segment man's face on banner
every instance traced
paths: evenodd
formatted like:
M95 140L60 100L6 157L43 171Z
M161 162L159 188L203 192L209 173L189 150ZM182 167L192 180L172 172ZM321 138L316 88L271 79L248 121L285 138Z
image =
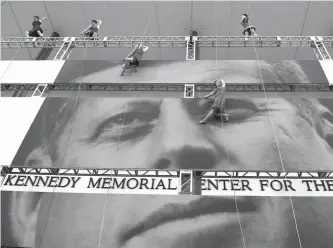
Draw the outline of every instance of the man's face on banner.
M230 114L230 122L222 124L218 119L202 127L197 122L212 104L205 100L164 99L158 100L135 98L131 99L85 99L80 101L63 167L121 168L182 169L244 170L282 170L281 159L277 148L276 139L278 139L283 165L286 170L330 169L332 156L328 146L309 122L292 103L283 99L269 99L271 114L275 129L275 135L273 130L265 99L229 99L227 110ZM55 194L43 237L42 247L89 247L98 245L101 222L104 218L103 231L101 237L101 247L162 247L211 247L243 247L243 243L234 198L207 198L197 202L197 197L126 196L109 194L103 219L105 196ZM294 218L289 198L239 198L237 201L245 240L249 248L266 247L296 247L298 241ZM309 215L308 210L315 204L322 205L315 200L294 197L293 201L299 223L303 227L301 235L305 235L312 227L303 228ZM207 208L220 209L218 213L207 215ZM320 236L319 229L326 227L322 222L322 226L317 226L313 233ZM41 217L37 234L42 231L43 218ZM47 208L50 201L45 201L41 209ZM321 209L327 215L333 212L328 209ZM202 206L198 213L195 209L196 205ZM63 143L69 136L63 137Z
M305 101L297 100L293 103L289 100L278 98L268 99L270 111L268 111L266 99L227 99L226 111L230 114L228 123L223 123L219 120L214 120L203 126L197 123L211 107L212 101L197 99L190 100L174 99L115 98L111 99L95 98L97 99L80 99L74 122L69 121L63 133L56 142L59 148L58 161L54 161L54 166L66 167L164 169L249 170L301 170L332 169L332 151L324 139L324 128L312 122L310 107L306 106ZM43 232L41 247L64 248L70 247L141 248L153 247L162 248L203 248L243 248L243 238L247 248L292 248L299 247L299 234L304 248L317 247L329 247L332 230L332 225L333 211L331 198L293 198L294 214L289 198L255 197L237 197L237 209L234 198L211 198L178 196L120 195L97 195L71 194L43 194L38 214L36 234L37 246ZM295 224L294 213L297 219L298 233ZM63 148L68 148L64 157ZM48 214L47 222L44 217Z

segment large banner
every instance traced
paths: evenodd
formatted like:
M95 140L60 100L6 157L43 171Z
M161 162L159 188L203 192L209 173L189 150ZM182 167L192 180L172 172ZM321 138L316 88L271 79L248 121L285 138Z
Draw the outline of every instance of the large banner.
M333 99L249 98L226 98L225 110L229 115L228 123L216 117L212 118L205 124L198 124L211 109L214 99L98 98L46 98L32 124L13 161L11 166L24 166L29 168L100 169L167 170L171 171L188 170L248 172L246 171L268 171L315 172L332 170L333 152L332 124L333 120ZM73 193L61 193L62 187L40 192L31 190L1 191L1 245L40 248L83 248L87 247L144 248L148 247L169 248L185 247L234 248L253 247L291 248L299 247L301 242L303 248L332 247L333 197L313 197L317 188L319 195L330 196L332 185L328 177L300 178L289 179L281 178L273 182L274 178L248 179L233 178L232 185L213 175L207 173L201 196L177 195L179 186L175 177L164 179L163 186L168 188L168 179L176 180L170 187L174 195L158 195L148 194L156 190L146 190L147 194L106 194L109 185L122 188L122 179L115 184L110 179L98 181L100 177L93 177L93 192L104 189L104 193L76 193L72 187L79 175L73 174L57 184L63 186L69 183L66 190ZM8 181L7 185L14 184L37 183L36 179L17 176ZM90 180L87 176L75 183L85 187ZM54 179L43 180L39 178L39 183L55 186ZM153 187L147 181L141 180L142 187ZM127 184L131 188L137 185L134 179ZM124 188L129 179L137 176L124 177ZM260 196L262 186L267 196ZM295 192L299 193L298 197L291 197ZM225 182L229 191L223 190ZM165 192L162 185L157 189ZM129 189L132 193L139 190ZM253 192L246 196L244 192Z
M309 83L318 84L328 84L328 81L322 68L319 62L314 60L308 61L283 61L229 60L216 61L212 60L180 61L162 61L158 60L154 61L141 61L137 72L133 69L127 69L121 77L123 61L89 60L70 60L66 61L54 83L149 83L171 83L175 84L180 83L210 83L219 78L224 78L227 83L244 84L278 83L276 84L292 83L296 84L300 83L305 84Z

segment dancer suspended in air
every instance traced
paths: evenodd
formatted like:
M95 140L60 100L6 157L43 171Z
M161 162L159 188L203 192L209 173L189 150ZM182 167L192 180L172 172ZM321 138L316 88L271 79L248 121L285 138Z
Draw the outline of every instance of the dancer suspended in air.
M203 97L203 98L207 99L212 96L216 97L210 111L204 119L199 122L201 124L205 124L214 117L219 117L220 120L221 116L226 123L228 120L228 116L226 112L225 114L225 89L226 85L224 80L221 78L218 82L217 79L214 83L214 90L209 94Z
M86 29L81 32L80 35L84 35L86 37L90 37L94 38L98 37L98 33L101 25L102 23L102 21L100 20L92 20L91 23L91 25Z
M258 36L256 32L256 28L252 25L251 26L249 18L247 14L243 14L242 17L240 24L242 25L244 29L243 34L243 35L248 36Z
M34 20L32 24L33 28L29 31L26 31L25 35L27 36L25 37L35 37L40 38L38 37L43 37L43 29L41 28L41 24L47 19L49 18L45 17L44 17L40 19L39 16L34 16Z
M126 58L124 63L122 67L123 69L121 75L122 76L123 76L126 70L134 68L136 72L137 71L138 71L137 67L138 67L141 60L144 54L148 49L148 47L140 44L137 44L135 48Z

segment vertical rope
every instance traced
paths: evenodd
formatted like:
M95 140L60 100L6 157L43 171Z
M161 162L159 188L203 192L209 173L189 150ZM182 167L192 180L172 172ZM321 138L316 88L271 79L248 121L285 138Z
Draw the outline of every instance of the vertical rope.
M51 27L52 25L53 32L55 32L55 29L53 24L49 13L47 8L45 0L43 0L44 5L48 18L50 21Z
M283 164L282 154L280 148L279 143L276 132L272 117L269 103L266 92L265 87L265 86L261 70L261 67L259 62L259 58L255 44L255 40L252 36L254 49L255 51L256 59L259 70L261 80L265 97L267 108L269 115L270 121L275 139L277 147L281 165L281 166L284 172L285 171L284 162ZM301 241L298 227L296 217L294 208L291 196L289 196L290 201L294 220L297 234L300 247L301 248L302 248L302 244Z
M191 0L190 5L190 31L192 31L193 27L193 4L194 6L193 0Z
M308 1L306 12L304 18L301 29L300 36L302 36L305 25L305 24L307 17L310 4L310 1ZM294 60L296 60L296 58L298 51L299 47L297 46L294 57Z
M86 46L84 56L84 60L80 75L80 79L81 79L79 86L78 95L77 93L76 99L73 116L71 126L69 132L68 138L66 142L63 157L60 165L59 168L62 168L64 164L68 148L69 142L70 141L74 126L75 122L78 104L79 99L80 95L83 78L83 74L86 61L87 50ZM49 214L51 210L52 203L54 199L55 190L55 186L53 189L52 195L44 223L43 223L41 235L37 248L40 248L42 242L45 229L49 216ZM84 5L83 1L82 3L81 1L82 10L85 17Z
M20 26L14 11L12 6L9 0L8 3L10 7L13 14L15 20L20 32L22 37L25 37L25 35L24 35L22 30ZM31 60L34 60L31 54L30 49L28 49L28 50Z
M243 244L244 248L246 248L245 240L243 231L242 224L240 218L239 210L238 205L236 193L234 190L234 199L235 205L237 212L238 221L241 233ZM214 0L214 17L216 25L215 28L215 34L217 38L218 31L218 27L217 23L218 23L216 11L217 11L216 2L216 0ZM228 163L229 167L231 165L228 150L227 145L225 145L225 151L227 158ZM222 129L224 128L223 112L222 114L221 112L221 118L220 118ZM216 69L217 69L218 52L217 48L217 44L215 44L216 46L216 63L215 61ZM230 169L231 181L233 178L233 174L231 170ZM224 99L224 107L225 109L225 105L226 99ZM231 12L230 15L231 17ZM229 29L230 31L230 28Z
M159 4L155 3L155 11L156 15L157 29L157 36L160 36L160 29L159 20L158 5ZM162 51L161 49L163 48L159 47L159 60L162 60Z
M230 38L231 34L231 28L232 20L233 6L231 1L229 4L230 8L230 12L229 25L228 35ZM227 49L226 54L226 58L228 61L229 50L231 49Z
M104 226L105 216L105 215L110 188L108 188L105 198L103 210L101 225L99 236L98 247L96 248L100 248L101 244L102 235ZM124 121L125 119L128 107L128 101L126 101L125 105L125 109L123 113L122 123L121 126L119 134L115 151L119 150L118 149L122 133ZM144 36L145 36L149 26L152 16L156 3L154 3L151 10L150 16L148 20L147 24L144 30ZM129 92L131 91L133 82L130 85ZM112 176L112 174L110 174L110 179ZM133 77L134 73L134 71L132 75Z

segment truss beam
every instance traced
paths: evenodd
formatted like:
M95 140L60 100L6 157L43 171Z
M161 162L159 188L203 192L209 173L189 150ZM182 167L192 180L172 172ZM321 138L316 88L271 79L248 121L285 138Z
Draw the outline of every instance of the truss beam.
M161 91L172 92L182 92L186 94L186 90L193 90L193 92L208 92L213 90L213 86L210 84L201 84L187 85L181 84L163 83L155 84L143 83L131 84L109 83L80 84L78 83L61 83L59 84L48 84L44 90L51 91L124 91L153 91L157 92ZM276 84L268 83L263 86L262 84L226 84L226 91L231 92L263 92L264 90L267 92L333 92L333 85L321 84ZM1 83L1 91L35 91L39 84L11 84ZM193 94L190 95L192 99Z
M333 178L333 170L321 171L307 171L303 172L297 171L287 171L283 172L279 171L231 171L209 170L200 169L196 170L179 170L157 169L158 170L150 169L136 169L126 168L122 169L110 168L69 168L45 167L39 168L35 167L13 166L1 165L1 175L4 176L10 174L47 175L56 175L61 176L61 175L96 176L103 175L126 176L146 176L177 177L181 177L182 175L189 176L189 174L194 172L201 177L220 177L231 178L235 177L248 178L316 178Z
M23 190L37 192L47 192L48 186L53 193L55 188L59 188L61 183L61 179L71 177L81 179L87 183L85 185L78 182L79 185L87 188L96 186L101 179L110 178L119 182L127 178L128 180L137 181L137 185L133 187L126 186L130 189L137 188L139 179L144 179L146 182L155 180L167 180L169 184L168 190L171 190L170 194L187 195L202 195L202 182L208 180L257 180L305 180L319 180L321 181L333 179L333 171L313 171L299 172L290 171L286 172L274 171L220 171L198 170L161 170L113 169L77 168L38 168L15 166L1 166L0 180L1 190L19 191ZM130 192L126 190L114 192L105 190L104 193L119 194L140 194L138 188ZM97 178L96 184L88 186L87 179ZM34 182L43 177L45 178L42 187ZM170 188L170 181L178 182L178 186ZM125 189L125 183L120 183L117 189ZM225 195L226 193L223 188L222 192L218 193L214 195ZM157 194L152 192L155 188L145 192L147 194ZM72 192L71 187L63 190L63 192ZM34 178L33 180L26 180L27 177ZM330 193L326 196L332 196ZM52 178L49 182L48 178ZM85 193L81 191L77 193ZM61 188L66 186L62 185ZM161 192L166 189L165 187Z
M197 41L197 37L195 36L189 36L187 37L186 38L186 60L195 60L196 58L196 47L197 47L196 43Z
M108 48L133 47L140 42L153 48L164 47L187 47L188 43L187 41L189 36L116 36L112 37L101 37L96 40L91 40L91 38L79 37L54 37L34 38L12 37L1 37L1 49L15 48L19 48L22 44L22 48L42 48L46 47L51 48L62 48L64 42L72 41L73 47L76 48L101 48L110 47ZM313 46L314 38L311 36L263 36L250 38L246 41L244 36L194 36L198 39L195 42L196 47L253 47L254 44L257 47L308 47ZM333 36L324 36L320 37L315 37L315 40L320 40L323 45L327 47L333 47Z

